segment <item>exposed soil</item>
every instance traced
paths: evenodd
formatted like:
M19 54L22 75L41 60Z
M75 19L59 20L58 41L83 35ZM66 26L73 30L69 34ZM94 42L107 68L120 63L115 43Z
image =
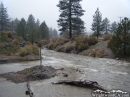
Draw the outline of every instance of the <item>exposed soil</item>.
M37 55L31 54L24 57L14 56L9 56L1 55L0 58L0 64L11 63L17 62L28 61L32 61L39 60L41 58Z
M111 49L107 47L107 45L108 41L100 41L102 42L98 42L96 45L90 46L88 50L101 50L99 51L104 50L105 56L103 57L108 58L114 58L115 57Z
M16 72L12 72L1 74L0 73L0 77L6 78L6 79L11 81L15 83L19 83L29 81L39 80L46 79L53 77L57 74L55 74L56 71L57 70L50 66L33 66L35 67L28 68L24 70Z

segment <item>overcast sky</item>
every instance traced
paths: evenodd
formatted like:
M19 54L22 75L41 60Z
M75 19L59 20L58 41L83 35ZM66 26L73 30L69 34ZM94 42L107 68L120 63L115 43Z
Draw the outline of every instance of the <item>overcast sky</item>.
M59 0L0 0L0 2L3 2L5 8L6 7L8 11L8 13L10 18L15 19L17 17L18 19L25 18L27 20L29 15L32 14L35 18L36 21L37 17L40 21L41 22L45 21L48 26L54 28L58 30L57 21L59 17L59 9L56 5L58 4ZM87 29L87 31L91 31L90 29L91 27L93 16L97 8L97 6L102 14L102 16L103 20L106 16L110 21L111 23L115 21L118 22L119 20L118 16L119 17L126 17L130 18L130 0L82 0L80 4L81 4L83 9L86 11L84 16L82 16L82 20L85 22L85 26Z

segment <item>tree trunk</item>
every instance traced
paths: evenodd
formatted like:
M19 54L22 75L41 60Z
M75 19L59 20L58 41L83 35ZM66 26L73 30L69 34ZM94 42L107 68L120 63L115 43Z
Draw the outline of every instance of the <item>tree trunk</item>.
M66 80L62 80L57 82L52 82L52 84L64 84L73 85L81 87L89 88L94 89L99 89L104 91L108 91L101 86L99 85L98 84L96 81L74 81Z

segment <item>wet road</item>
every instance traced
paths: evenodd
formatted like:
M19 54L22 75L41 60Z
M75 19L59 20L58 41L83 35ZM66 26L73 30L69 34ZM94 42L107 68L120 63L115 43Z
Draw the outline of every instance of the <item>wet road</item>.
M35 96L36 97L91 97L92 90L84 88L74 87L76 86L60 85L52 85L51 82L63 79L74 80L89 80L96 81L101 85L107 89L110 90L116 89L114 90L120 90L128 92L130 92L130 63L113 59L97 58L88 57L79 55L71 54L58 53L58 52L47 50L42 50L42 54L43 58L42 64L45 66L52 66L55 68L66 68L66 73L69 73L69 75L66 79L62 76L58 76L54 78L49 79L40 81L35 81L30 83ZM0 78L0 95L3 95L1 97L26 97L26 95L24 94L26 90L26 83L16 84L13 83L8 81L5 81L5 79ZM27 68L31 67L32 66L38 65L41 63L38 61L34 61L32 62L23 62L19 63L1 64L0 67L0 73L4 73L8 72L17 71ZM75 71L74 70L74 69L78 69L82 71L83 73L84 74L80 74ZM11 94L6 94L6 92L7 91ZM21 96L16 96L16 95L20 95Z

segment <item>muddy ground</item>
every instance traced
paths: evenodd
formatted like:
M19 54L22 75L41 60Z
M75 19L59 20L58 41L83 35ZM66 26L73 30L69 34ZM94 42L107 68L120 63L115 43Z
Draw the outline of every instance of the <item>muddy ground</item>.
M56 73L56 69L52 68L54 67L48 66L35 66L30 68L29 68L16 72L12 72L0 74L0 77L6 78L6 79L11 81L15 83L19 83L23 82L32 81L41 80L50 78L55 76L56 75L55 71Z

